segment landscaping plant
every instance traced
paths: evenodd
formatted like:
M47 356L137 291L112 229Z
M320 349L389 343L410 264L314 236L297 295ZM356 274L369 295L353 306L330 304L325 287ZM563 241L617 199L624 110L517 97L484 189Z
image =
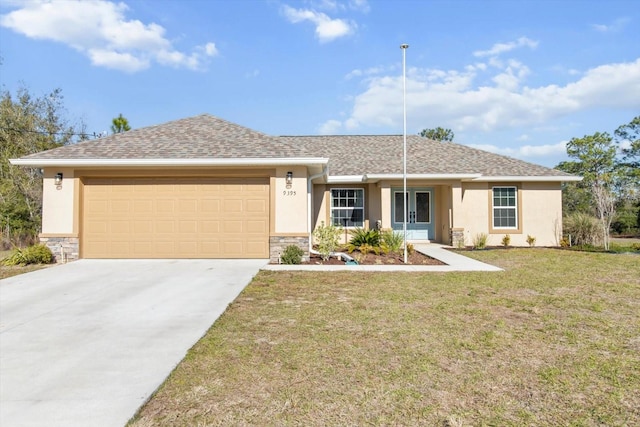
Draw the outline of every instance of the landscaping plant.
M314 238L317 245L317 249L320 254L322 259L326 262L329 258L331 253L336 251L339 246L339 240L342 232L342 228L331 225L325 225L324 221L322 221L320 226L316 227L313 233Z
M366 229L359 227L350 230L351 238L347 246L347 250L351 253L355 250L359 250L361 246L366 245L372 248L379 248L381 243L380 232L375 229Z
M531 247L535 246L536 240L535 236L527 235L527 237L526 241L529 245Z
M299 247L295 245L288 245L285 249L281 255L280 259L283 264L296 265L301 264L303 255L304 255L304 251Z
M473 240L473 248L476 249L485 249L487 244L488 236L486 233L477 233Z
M15 248L7 257L2 260L2 264L6 266L10 266L36 264L52 264L55 260L53 255L48 247L42 244L38 244L23 249Z
M383 251L387 253L398 253L402 252L404 243L404 238L402 234L391 229L387 229L381 233L381 246Z
M510 245L511 239L510 235L508 234L507 234L502 238L501 242L504 247L508 247Z

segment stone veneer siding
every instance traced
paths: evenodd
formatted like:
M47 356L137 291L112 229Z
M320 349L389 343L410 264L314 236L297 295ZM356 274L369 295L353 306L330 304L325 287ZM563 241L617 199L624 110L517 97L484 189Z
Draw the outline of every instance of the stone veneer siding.
M304 251L303 260L307 261L309 258L309 238L306 234L305 236L270 236L270 263L279 263L279 257L286 247L290 245L296 245Z
M453 228L450 232L450 245L454 247L460 247L465 246L464 228Z
M74 261L79 259L79 237L41 237L39 238L41 243L46 245L50 249L58 263L65 262Z

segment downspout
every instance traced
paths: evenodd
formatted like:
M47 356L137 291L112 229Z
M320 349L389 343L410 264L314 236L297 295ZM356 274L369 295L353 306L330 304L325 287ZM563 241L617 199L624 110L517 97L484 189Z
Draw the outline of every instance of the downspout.
M312 233L312 185L312 181L317 178L327 175L328 171L328 167L326 165L321 172L317 174L309 176L307 182L307 204L308 218L307 225L309 237L309 243L308 241L309 249L309 255L311 255L312 247L312 242L313 238Z

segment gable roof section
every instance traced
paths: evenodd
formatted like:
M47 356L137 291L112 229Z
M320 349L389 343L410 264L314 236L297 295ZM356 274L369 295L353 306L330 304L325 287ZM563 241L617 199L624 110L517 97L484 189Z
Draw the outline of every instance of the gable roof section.
M461 175L475 180L493 178L498 180L502 177L530 177L535 178L556 177L572 181L575 177L564 172L501 155L450 142L440 142L417 136L407 136L407 173L409 177L421 175L444 176ZM285 136L279 138L289 144L302 146L310 155L321 155L329 158L329 176L361 176L370 177L395 176L403 173L403 135L354 135L352 136Z
M241 164L244 158L246 164L273 164L278 162L304 164L319 164L326 163L327 159L312 159L298 146L250 129L207 114L201 115L125 132L90 141L86 141L26 156L14 163L29 165L77 165L84 164L107 165L111 164L145 166L143 165L193 164L197 163L210 164L207 160L225 164Z
M335 182L374 182L381 179L397 179L403 172L403 135L282 136L270 136L207 114L195 116L62 147L11 160L12 164L43 167L50 166L95 167L123 166L134 167L301 165L313 166L315 172L320 166L328 164L328 180ZM574 181L581 178L560 171L493 153L450 142L439 142L411 134L407 139L407 173L409 178L488 180Z

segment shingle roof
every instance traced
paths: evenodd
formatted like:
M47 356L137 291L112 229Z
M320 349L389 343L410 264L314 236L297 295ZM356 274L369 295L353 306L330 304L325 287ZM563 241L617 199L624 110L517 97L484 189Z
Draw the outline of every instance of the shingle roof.
M402 135L291 136L270 136L207 114L155 125L26 156L21 159L27 161L139 159L181 160L186 159L254 159L329 158L329 175L334 176L385 174L399 174L403 171ZM572 176L567 173L496 154L449 142L439 142L416 136L407 136L407 174L481 174L485 176L529 176L533 177L556 176Z
M308 157L300 148L287 142L207 114L155 125L105 137L100 139L82 142L27 156L23 159L180 159L239 158L277 158Z
M564 172L455 143L434 141L423 137L407 135L407 174L481 174L487 176L571 176ZM312 156L322 155L329 158L329 172L331 176L377 174L397 174L403 172L403 135L354 135L352 136L287 136L279 138L289 144L300 146Z

